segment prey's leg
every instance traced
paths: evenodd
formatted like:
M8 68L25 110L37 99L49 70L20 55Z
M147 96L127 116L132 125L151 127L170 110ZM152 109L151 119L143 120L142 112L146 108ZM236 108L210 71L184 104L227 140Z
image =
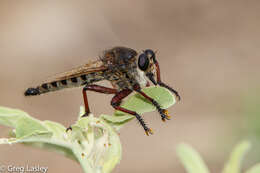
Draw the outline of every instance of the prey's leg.
M135 85L134 88L134 90L140 94L148 100L155 106L157 110L160 114L163 122L164 121L166 120L164 119L170 120L171 117L168 115L168 111L164 109L162 109L158 102L157 102L152 98L143 92L142 92L140 87L139 85Z
M129 94L133 91L129 89L125 89L119 92L113 97L111 101L111 105L117 110L130 114L135 116L144 129L147 136L149 136L149 134L153 134L152 130L149 128L147 126L143 119L139 114L135 112L124 108L119 106L122 100L123 99L129 95Z

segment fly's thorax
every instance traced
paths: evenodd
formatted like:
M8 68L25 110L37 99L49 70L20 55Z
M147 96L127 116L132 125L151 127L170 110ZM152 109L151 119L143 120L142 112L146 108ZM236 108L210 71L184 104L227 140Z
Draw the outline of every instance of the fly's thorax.
M103 63L104 64L108 66L108 68L121 68L119 67L125 68L122 66L126 66L125 67L132 63L136 61L136 57L137 53L135 50L129 48L123 47L114 47L114 48L104 51L103 55L99 57L101 58L100 59Z
M123 71L119 70L112 72L108 79L112 84L114 87L115 88L119 90L129 88L129 89L133 89L133 87L135 84L139 84L142 88L143 87L145 86L147 82L144 72L140 71L136 66L132 66L135 68L128 68L128 69Z

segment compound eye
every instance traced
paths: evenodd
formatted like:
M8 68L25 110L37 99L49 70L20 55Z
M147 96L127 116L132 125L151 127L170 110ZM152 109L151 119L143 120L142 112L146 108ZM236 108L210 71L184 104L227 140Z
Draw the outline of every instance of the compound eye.
M155 59L155 55L154 51L150 49L146 49L144 53L150 58Z
M143 71L147 70L147 69L149 65L149 60L146 54L145 55L144 53L140 55L138 60L138 64L139 68Z

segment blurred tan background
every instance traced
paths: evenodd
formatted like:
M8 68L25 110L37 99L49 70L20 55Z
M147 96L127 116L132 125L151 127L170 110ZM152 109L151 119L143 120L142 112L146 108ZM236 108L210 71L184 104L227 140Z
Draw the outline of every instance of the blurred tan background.
M175 117L170 121L163 123L156 112L143 116L156 133L152 136L147 137L135 119L124 127L120 134L123 147L123 159L113 172L118 173L144 172L185 173L184 169L176 156L176 147L179 143L186 142L192 145L200 152L213 173L220 172L233 146L249 134L243 98L249 94L259 94L260 56L259 48L260 42L260 2L256 0L245 1L241 0L178 0L170 1L142 0L128 1L124 0L108 1L54 1L46 0L42 1L24 0L20 1L0 0L0 105L24 110L33 116L42 120L53 120L68 126L75 121L79 110L79 106L83 104L81 88L52 93L36 97L26 98L22 94L27 87L34 86L54 74L68 70L98 57L103 50L118 45L130 47L140 51L147 48L158 50L158 58L161 68L162 77L164 81L178 90L183 100L168 110ZM78 164L57 154L27 147L20 145L11 146L0 146L0 164L11 165L38 164L49 167L49 173L60 172L83 172ZM89 99L92 112L97 115L103 113L114 113L110 103L112 96L93 93L89 93ZM244 170L260 159L252 154L247 156L248 161L243 166ZM0 137L6 137L9 129L1 126ZM260 147L253 144L253 150Z

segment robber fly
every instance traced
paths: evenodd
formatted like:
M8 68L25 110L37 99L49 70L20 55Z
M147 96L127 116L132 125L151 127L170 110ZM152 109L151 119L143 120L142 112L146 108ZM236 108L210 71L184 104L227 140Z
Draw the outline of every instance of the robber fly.
M139 54L138 61L137 60L138 53L132 49L124 47L114 47L114 48L104 51L103 55L97 60L56 76L54 79L44 83L34 88L29 88L24 92L25 96L29 96L40 95L51 91L55 91L67 88L84 86L83 91L82 89L85 108L85 113L82 117L88 116L90 112L87 96L87 91L93 91L106 94L115 94L111 101L111 104L115 110L118 110L135 116L144 129L147 135L153 134L152 129L148 128L142 117L137 113L131 110L126 109L120 106L121 101L131 93L134 91L140 94L154 105L159 113L163 121L171 119L167 110L161 108L161 106L152 98L141 91L141 88L150 86L149 79L154 85L158 85L166 88L175 94L175 95L179 101L180 99L179 93L161 81L159 64L156 59L155 52L152 50L148 49ZM94 84L94 83L107 79L112 84L112 88L110 88Z

